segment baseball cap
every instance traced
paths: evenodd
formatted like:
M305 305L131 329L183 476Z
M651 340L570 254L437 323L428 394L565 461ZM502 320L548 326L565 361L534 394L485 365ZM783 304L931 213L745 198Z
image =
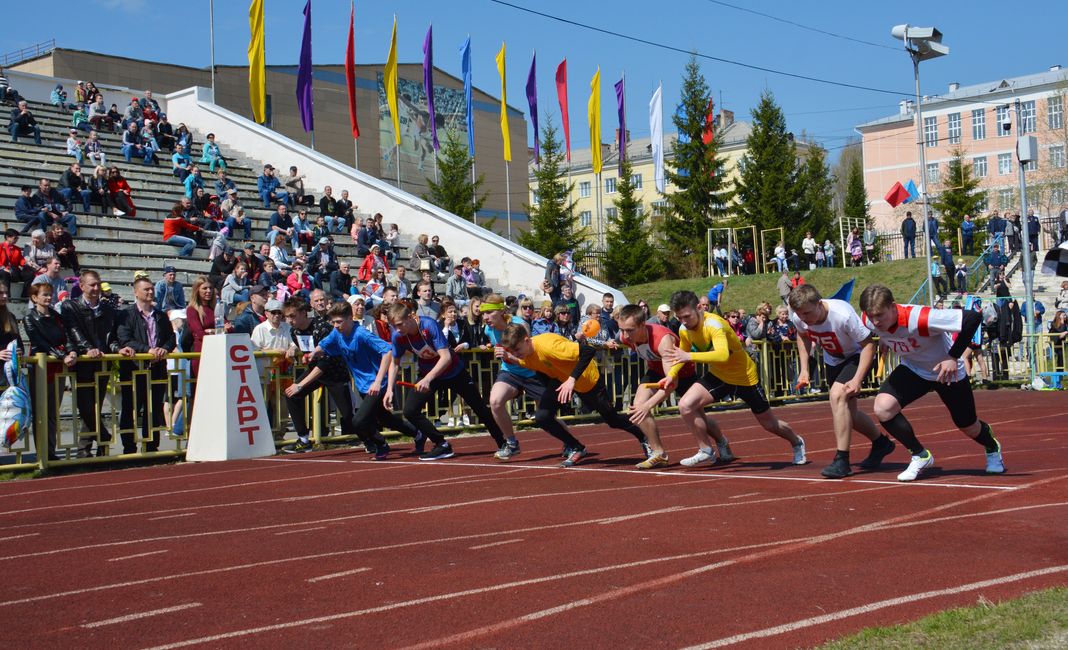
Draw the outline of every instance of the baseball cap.
M671 310L669 305L665 304L661 304L657 309L658 312L666 312L670 313Z
M172 320L186 319L187 311L180 309L173 309L168 312L168 319L174 321Z
M256 294L263 293L269 293L270 288L264 285L253 285L250 289L250 294L252 293Z
M244 249L247 250L255 250L256 246L254 243L250 242L246 242L245 246L244 244Z
M163 268L162 272L165 274L170 273L176 273L176 268L172 265L165 265Z
M330 243L331 239L330 241L329 237L320 237L319 244L325 244Z
M272 299L267 301L265 308L265 311L269 312L278 311L282 311L282 303L275 299Z
M133 276L135 281L142 278L149 279L151 278L148 272L143 270L139 270L134 272Z
M112 291L112 289L110 285L110 283L105 281L106 282L101 282L100 287L102 292L107 293Z
M351 305L355 305L357 301L361 302L365 302L364 297L357 295L351 295L346 298L346 301Z

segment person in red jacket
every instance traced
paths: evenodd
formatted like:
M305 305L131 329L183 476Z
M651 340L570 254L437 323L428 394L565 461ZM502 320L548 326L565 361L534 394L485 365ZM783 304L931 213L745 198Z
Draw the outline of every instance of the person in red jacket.
M389 269L388 262L382 253L378 244L371 245L371 251L365 258L357 274L358 279L364 282L371 280L374 268L383 268L385 273L389 273Z
M17 244L19 232L11 227L5 231L4 242L0 244L0 279L9 286L14 282L23 282L22 298L28 297L30 285L35 275L34 271L27 265L21 249Z
M114 207L114 216L119 217L127 215L132 217L136 215L136 207L132 200L132 191L129 185L117 167L113 166L108 170L108 190Z
M311 276L305 272L303 263L295 259L291 267L291 272L287 278L286 285L289 290L291 295L299 296L307 302L310 297L310 293L312 289Z
M163 241L173 246L181 247L180 257L189 257L195 249L197 243L193 236L202 229L198 226L190 223L177 212L173 211L163 220ZM190 236L182 235L188 232Z

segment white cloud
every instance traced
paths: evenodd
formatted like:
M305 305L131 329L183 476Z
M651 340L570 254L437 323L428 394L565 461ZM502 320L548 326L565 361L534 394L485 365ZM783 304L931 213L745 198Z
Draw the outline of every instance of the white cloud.
M107 9L127 11L128 12L139 11L143 9L145 5L145 0L94 0L95 3Z

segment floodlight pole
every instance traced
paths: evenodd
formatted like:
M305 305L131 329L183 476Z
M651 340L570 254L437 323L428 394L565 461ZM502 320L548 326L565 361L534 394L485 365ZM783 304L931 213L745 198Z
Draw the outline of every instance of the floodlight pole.
M909 54L914 66L916 113L916 130L920 161L921 197L924 207L924 219L923 224L926 278L928 292L928 304L932 306L935 304L935 298L931 268L931 235L928 226L931 215L930 211L928 191L928 180L926 168L925 141L923 134L922 113L919 67L920 59L917 51L911 47L908 35L908 29L906 26L904 42L906 50Z
M1020 158L1020 145L1019 140L1023 140L1023 125L1021 117L1021 101L1017 98L1014 103L1014 108L1016 115L1018 137L1017 152L1019 171L1019 176L1021 211L1021 238L1023 242L1021 254L1024 277L1025 301L1024 318L1027 325L1027 335L1024 340L1028 355L1029 375L1030 384L1034 384L1036 378L1035 337L1037 333L1035 329L1032 267L1031 260L1029 224L1025 172L1025 163Z

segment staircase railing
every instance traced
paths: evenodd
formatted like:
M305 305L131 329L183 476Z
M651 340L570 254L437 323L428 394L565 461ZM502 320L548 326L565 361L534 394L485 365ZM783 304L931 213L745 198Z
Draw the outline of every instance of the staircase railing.
M54 50L56 46L55 38L7 53L0 57L0 66L7 67L48 53Z
M1002 233L996 233L988 242L979 255L968 267L968 287L975 287L974 292L978 292L983 286L989 275L989 270L985 262L987 254L991 251L994 245L1001 245ZM927 293L927 279L925 278L910 299L908 304L916 304ZM953 278L947 278L947 285L952 286ZM932 261L927 260L928 265Z

